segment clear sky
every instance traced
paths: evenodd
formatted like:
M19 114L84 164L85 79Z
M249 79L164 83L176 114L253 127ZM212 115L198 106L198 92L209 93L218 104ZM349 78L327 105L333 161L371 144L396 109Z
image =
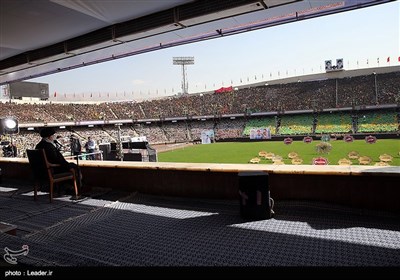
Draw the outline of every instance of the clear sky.
M361 68L400 65L400 15L400 2L396 1L384 4L278 26L161 50L133 56L34 79L28 81L49 83L51 99L56 100L78 100L127 100L132 99L139 100L177 94L181 89L182 75L180 66L172 64L172 58L179 56L193 56L196 64L187 66L187 76L189 87L189 93L195 93L214 90L223 86L236 86L281 78L324 72L324 60L331 60L335 64L337 58L343 58L345 70ZM57 91L57 98L53 97Z

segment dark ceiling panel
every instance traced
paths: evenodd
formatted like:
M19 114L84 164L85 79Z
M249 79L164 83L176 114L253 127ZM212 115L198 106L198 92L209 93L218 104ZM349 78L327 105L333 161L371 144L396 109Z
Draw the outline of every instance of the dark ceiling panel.
M60 0L0 0L0 85L24 79L42 76L61 71L65 71L88 65L159 49L212 38L222 35L230 35L319 16L390 2L395 0L326 0L320 1L310 0L154 0L146 6L143 1L124 1L119 5L109 1L94 0L89 2ZM135 42L134 46L130 45L131 42Z
M179 7L178 12L178 16L179 20L185 20L200 16L202 16L213 13L219 12L233 8L248 5L255 3L262 6L261 1L257 0L204 0L202 1L198 1L194 3L186 4Z
M160 12L147 16L125 22L121 23L115 25L115 36L116 38L133 34L157 28L168 25L174 23L174 9L170 9L165 11Z

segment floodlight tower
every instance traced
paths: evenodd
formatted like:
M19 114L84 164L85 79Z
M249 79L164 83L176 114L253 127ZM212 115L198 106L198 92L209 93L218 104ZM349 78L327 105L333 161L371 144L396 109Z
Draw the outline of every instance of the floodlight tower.
M186 65L193 65L194 63L194 57L173 57L173 65L181 65L182 67L182 94L187 94L188 92L188 85L186 73Z

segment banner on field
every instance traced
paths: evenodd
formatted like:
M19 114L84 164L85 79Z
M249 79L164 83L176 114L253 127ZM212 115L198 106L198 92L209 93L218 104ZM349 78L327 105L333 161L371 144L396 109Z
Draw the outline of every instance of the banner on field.
M270 130L269 128L251 128L250 131L250 139L271 139L271 135Z
M212 142L214 139L214 131L212 130L203 130L201 133L201 143L204 144L208 144L212 143Z

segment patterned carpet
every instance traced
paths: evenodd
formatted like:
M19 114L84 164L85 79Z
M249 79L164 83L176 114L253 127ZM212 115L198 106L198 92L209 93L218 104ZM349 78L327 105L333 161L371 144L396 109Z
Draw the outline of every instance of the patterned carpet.
M28 189L19 186L17 190L6 186L0 188L0 220L17 226L17 236L0 233L0 248L3 256L6 247L12 250L21 250L23 245L29 245L29 254L16 256L19 266L50 267L76 266L81 267L239 267L295 267L375 267L400 268L400 227L399 216L384 212L356 209L310 201L275 201L275 215L272 219L248 222L240 218L239 201L209 200L153 196L137 193L126 193L109 190L94 190L91 196L77 201L70 200L70 196L59 196L50 205L47 194L42 196L35 202ZM0 267L15 267L1 258Z

